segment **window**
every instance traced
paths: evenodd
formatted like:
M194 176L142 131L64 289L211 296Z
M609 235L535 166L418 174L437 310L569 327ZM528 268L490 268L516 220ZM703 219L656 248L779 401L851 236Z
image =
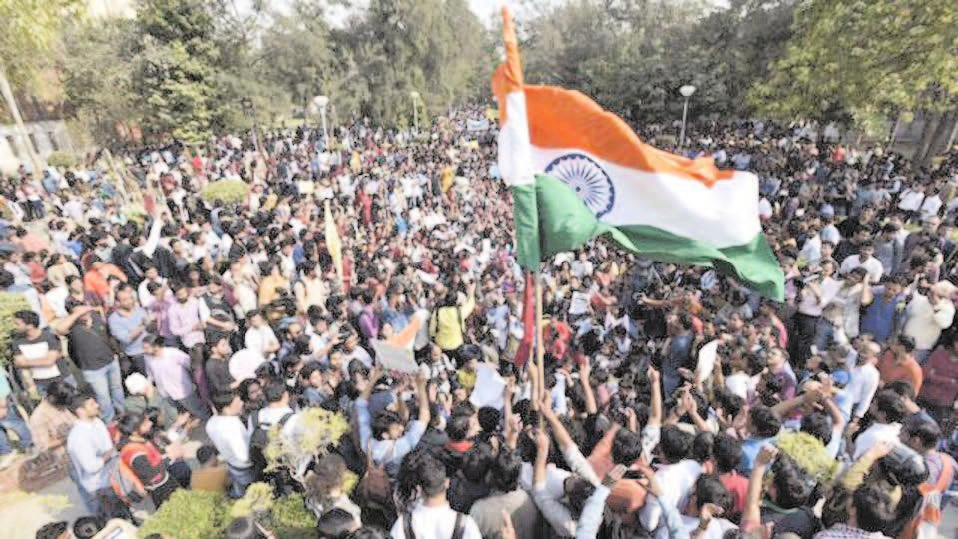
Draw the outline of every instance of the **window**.
M28 137L34 151L34 152L38 153L40 152L38 144L36 137L34 133L28 133Z
M52 150L55 151L59 151L60 149L56 136L56 134L53 130L47 133Z
M15 157L19 158L18 150L15 139L12 135L6 135L5 138L9 146L12 153Z

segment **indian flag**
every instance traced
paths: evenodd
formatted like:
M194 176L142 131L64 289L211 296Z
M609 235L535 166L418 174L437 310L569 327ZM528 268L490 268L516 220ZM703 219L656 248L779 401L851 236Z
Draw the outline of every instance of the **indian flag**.
M524 268L535 269L542 258L581 247L587 240L606 235L628 250L658 261L712 266L743 281L762 294L780 301L784 295L783 274L763 235L758 214L758 179L752 173L718 170L711 158L689 159L647 146L620 118L608 112L581 93L560 88L524 85L513 21L508 10L502 10L506 60L491 80L500 110L499 169L513 193L518 261Z

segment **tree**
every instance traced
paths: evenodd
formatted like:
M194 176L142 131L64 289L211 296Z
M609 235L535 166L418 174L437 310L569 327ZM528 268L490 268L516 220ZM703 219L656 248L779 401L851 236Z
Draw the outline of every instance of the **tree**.
M954 2L929 2L922 0L808 0L801 3L795 15L794 34L788 45L786 55L775 63L769 81L756 84L749 99L761 113L790 118L797 116L828 121L848 110L856 122L872 128L887 118L917 110L940 112L953 106L958 90L958 26L958 5Z
M211 5L203 0L143 0L137 12L136 24L142 40L134 50L132 85L135 93L144 97L140 110L151 120L146 126L155 134L170 133L176 138L190 141L203 140L211 135L215 115L219 114L214 107L218 90L214 83L216 64L219 54L214 36L215 28Z
M791 20L792 2L787 0L734 0L727 9L715 9L697 0L662 2L651 0L577 0L548 10L526 25L523 49L528 81L563 86L583 91L605 107L631 120L644 123L670 123L681 115L682 101L677 89L686 84L694 84L698 90L691 102L690 117L739 117L750 112L744 98L752 84L766 75L768 62L782 53Z
M40 162L31 144L13 93L13 87L24 88L36 80L49 58L48 53L57 36L62 21L71 17L79 17L82 13L77 0L0 0L0 18L5 26L0 35L0 88L7 106L25 142L35 173L39 172Z
M65 95L78 112L78 117L97 141L111 145L117 142L117 126L123 126L128 133L142 120L139 107L141 97L135 93L132 82L134 42L138 40L134 21L122 18L92 22L88 21L76 21L64 28L61 41L62 52L58 60L58 72Z
M480 67L493 60L484 57L486 33L464 0L372 0L364 14L352 20L346 28L332 34L339 51L339 89L354 98L360 114L380 124L409 123L413 115L411 92L419 92L426 111L434 113L473 94L478 86L473 83ZM339 103L339 94L330 93Z

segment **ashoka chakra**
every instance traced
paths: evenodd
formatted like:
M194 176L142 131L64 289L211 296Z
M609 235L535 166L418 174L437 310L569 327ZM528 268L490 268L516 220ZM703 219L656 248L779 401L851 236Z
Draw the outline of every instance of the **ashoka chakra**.
M612 209L615 199L615 193L613 185L607 173L593 160L587 156L579 153L572 153L561 156L554 160L546 167L545 172L566 184L574 190L578 196L599 219Z

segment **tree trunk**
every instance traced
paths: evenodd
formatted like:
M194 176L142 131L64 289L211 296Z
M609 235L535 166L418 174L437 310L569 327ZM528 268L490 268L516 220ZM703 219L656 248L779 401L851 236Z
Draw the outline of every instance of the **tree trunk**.
M912 158L912 165L916 168L926 165L931 147L933 146L934 136L942 119L941 115L925 111L923 114L924 124L921 136Z
M947 136L947 131L952 128L952 125L955 119L955 114L952 112L947 112L937 116L937 121L933 130L927 125L922 137L922 144L919 149L922 153L916 153L916 163L922 165L927 165L935 156L935 150L938 142Z
M22 138L33 169L33 174L38 179L42 173L39 159L35 152L27 130L23 122L20 111L11 88L7 79L5 69L1 61L0 64L0 92L2 92L4 98Z

